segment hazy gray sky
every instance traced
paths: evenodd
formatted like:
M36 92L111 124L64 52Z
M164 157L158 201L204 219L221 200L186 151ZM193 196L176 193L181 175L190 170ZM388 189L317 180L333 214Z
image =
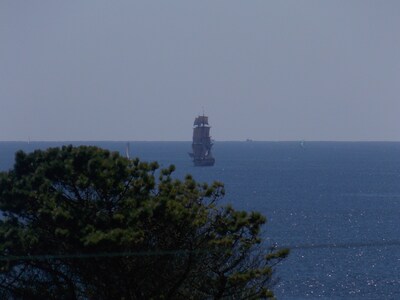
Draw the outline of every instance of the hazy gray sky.
M242 140L249 138L256 140L400 140L400 1L337 0L333 1L202 0L118 1L101 0L35 1L1 0L0 5L0 140L85 140L190 140L195 116L202 113L203 106L212 126L211 133L216 140Z

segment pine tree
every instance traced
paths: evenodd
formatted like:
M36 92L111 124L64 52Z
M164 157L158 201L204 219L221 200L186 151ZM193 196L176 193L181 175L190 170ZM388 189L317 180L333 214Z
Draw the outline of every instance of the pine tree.
M217 203L225 193L222 183L199 184L189 175L183 180L173 179L174 166L160 170L158 164L126 159L118 154L95 147L82 147L65 146L27 154L21 151L16 154L14 169L0 174L0 210L3 215L0 222L0 296L13 299L260 299L274 296L271 290L274 281L273 266L288 254L287 250L265 249L261 248L261 230L266 219L259 213L238 211L230 206L222 206Z

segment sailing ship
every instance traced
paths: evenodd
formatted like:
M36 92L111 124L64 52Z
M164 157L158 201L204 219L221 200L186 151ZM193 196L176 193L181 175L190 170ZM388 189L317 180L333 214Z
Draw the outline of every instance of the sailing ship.
M211 153L211 149L213 145L210 135L210 127L208 123L208 117L203 115L196 117L193 126L193 137L192 148L193 152L188 154L192 157L195 166L214 166L215 160Z

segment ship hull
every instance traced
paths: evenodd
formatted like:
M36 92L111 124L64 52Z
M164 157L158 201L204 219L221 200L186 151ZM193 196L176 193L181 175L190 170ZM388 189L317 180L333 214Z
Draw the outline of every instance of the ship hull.
M207 158L203 159L194 159L193 161L195 166L213 166L215 163L215 159L213 158Z

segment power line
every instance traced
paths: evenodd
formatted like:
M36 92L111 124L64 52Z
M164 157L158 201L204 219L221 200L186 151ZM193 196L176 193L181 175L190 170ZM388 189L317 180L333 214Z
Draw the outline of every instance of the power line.
M120 257L158 256L167 255L186 255L190 253L195 254L217 252L223 252L231 248L223 249L199 249L193 250L185 249L163 250L129 252L114 252L92 253L85 253L50 255L52 254L44 255L22 255L18 256L14 255L4 255L0 256L0 261L31 260L67 259L83 259L107 257L107 258ZM396 246L400 246L400 240L384 240L380 241L375 241L360 243L341 243L309 244L286 246L276 246L276 250L288 249L293 250L323 249L347 249L369 247Z
M335 248L342 248L347 249L356 248L371 247L394 246L400 246L400 240L383 240L379 241L364 242L344 243L335 243L313 244L304 244L288 246L279 246L276 248L281 249L286 248L295 250L300 249L312 249Z
M128 252L111 252L93 253L89 253L81 254L83 253L69 254L61 254L53 255L49 254L41 255L22 255L18 256L14 255L6 255L0 256L0 261L26 260L37 260L60 259L69 259L73 258L82 259L89 258L110 257L114 257L147 256L151 256L170 255L194 253L200 253L221 252L223 250L203 249L192 250L184 249L178 249L176 250L164 250L150 251Z

